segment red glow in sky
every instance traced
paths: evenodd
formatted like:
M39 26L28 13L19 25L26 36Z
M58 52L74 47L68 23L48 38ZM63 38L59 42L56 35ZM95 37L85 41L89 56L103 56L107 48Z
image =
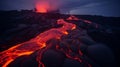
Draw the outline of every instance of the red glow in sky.
M46 13L47 11L47 6L49 5L45 4L38 4L40 3L36 4L36 11L42 13Z
M57 10L59 6L59 0L55 1L57 0L39 0L35 2L37 3L35 5L36 9L36 12L43 13L49 12L52 11Z

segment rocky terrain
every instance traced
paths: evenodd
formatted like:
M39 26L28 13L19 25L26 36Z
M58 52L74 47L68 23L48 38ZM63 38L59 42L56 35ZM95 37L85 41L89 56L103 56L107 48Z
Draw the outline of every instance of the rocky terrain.
M73 15L55 14L41 14L30 11L19 11L21 12L15 11L11 11L7 12L1 11L0 14L0 22L1 20L0 27L0 59L0 66L7 67L58 67L116 67L118 66L119 58L119 46L119 32L120 34L119 21L120 23L119 17L112 17L92 16ZM8 58L8 59L5 58L9 57Z

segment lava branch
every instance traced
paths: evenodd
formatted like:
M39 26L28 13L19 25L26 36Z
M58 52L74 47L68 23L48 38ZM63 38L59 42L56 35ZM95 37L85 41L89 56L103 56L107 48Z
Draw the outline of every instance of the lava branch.
M56 45L56 50L60 51L65 54L66 58L67 58L78 61L79 62L82 64L83 63L85 67L92 67L91 64L90 64L86 61L82 52L79 47L81 46L78 46L78 49L76 53L73 52L69 45L70 44L64 43L64 47L66 48L61 47L58 45ZM61 42L62 42L62 41L61 40Z
M41 49L45 47L47 47L46 42L51 39L55 38L58 39L63 35L67 35L68 34L67 30L72 30L76 28L76 25L71 23L68 23L62 19L60 19L56 22L59 24L63 24L64 25L60 28L54 28L44 32L40 34L36 37L26 42L20 44L16 44L18 45L12 47L7 50L4 51L0 53L0 66L2 67L6 67L13 61L17 58L24 55L30 55L37 50ZM39 63L41 63L40 61ZM43 64L42 66L44 66Z

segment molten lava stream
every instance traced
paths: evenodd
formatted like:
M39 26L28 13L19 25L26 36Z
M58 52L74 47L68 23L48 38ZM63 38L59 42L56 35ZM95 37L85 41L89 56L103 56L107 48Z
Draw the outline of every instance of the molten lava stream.
M54 28L44 32L40 34L36 37L32 39L29 41L19 44L17 44L17 45L12 47L7 50L4 51L0 53L0 67L6 67L13 61L17 58L24 55L29 55L33 53L34 52L39 49L46 48L47 47L46 42L51 39L53 38L60 39L61 36L66 35L68 34L67 30L72 30L76 28L76 25L71 23L68 23L62 19L60 19L56 22L59 24L63 24L64 25L60 28Z

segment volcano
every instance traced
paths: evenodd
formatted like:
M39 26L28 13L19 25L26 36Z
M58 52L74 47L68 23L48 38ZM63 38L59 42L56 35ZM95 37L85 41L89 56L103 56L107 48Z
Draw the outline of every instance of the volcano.
M110 48L103 44L97 42L88 35L89 32L94 31L98 31L102 33L112 33L111 31L105 28L100 24L93 22L89 20L83 19L79 17L72 15L67 16L60 14L54 14L55 18L53 18L45 12L48 10L40 8L42 9L38 10L39 13L39 11L44 14L41 14L32 12L31 15L32 15L30 18L29 14L26 15L29 15L22 18L28 21L28 19L30 20L32 16L32 21L36 21L38 23L26 23L19 25L21 27L14 29L8 31L8 32L19 31L24 29L26 30L22 33L19 33L20 36L26 36L31 37L27 35L29 34L32 36L35 31L38 34L34 36L25 41L15 44L7 49L0 52L0 67L114 67L116 66L115 61L115 59L112 52ZM16 41L16 39L19 41L17 38L13 37L14 40L10 39L9 44L14 41ZM48 28L47 29L41 32L39 31L46 28ZM21 18L22 17L18 17L18 19L16 18L17 20ZM27 24L31 24L32 25L27 25ZM52 18L47 18L50 17Z

